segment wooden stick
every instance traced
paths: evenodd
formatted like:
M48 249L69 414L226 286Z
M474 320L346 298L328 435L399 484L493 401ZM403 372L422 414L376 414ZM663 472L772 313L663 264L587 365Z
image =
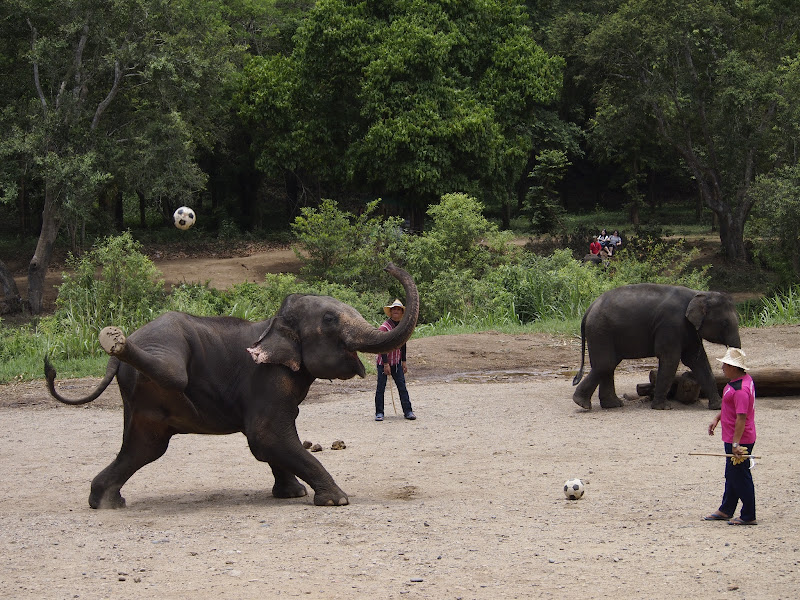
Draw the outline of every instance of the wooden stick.
M395 415L397 415L398 414L396 408L393 390L393 386L394 384L393 377L390 381L388 377L387 378L387 385L389 385L390 389L391 397ZM400 368L399 366L398 364L398 368Z
M716 453L707 453L693 452L689 452L688 455L699 456L704 456L727 457L734 457L739 456L734 454ZM748 458L761 459L761 456L754 456L745 454L740 456L743 458Z

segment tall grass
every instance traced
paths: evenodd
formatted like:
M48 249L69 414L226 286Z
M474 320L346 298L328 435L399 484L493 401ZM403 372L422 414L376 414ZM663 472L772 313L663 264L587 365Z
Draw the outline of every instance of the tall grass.
M746 303L739 307L741 325L748 327L766 327L780 325L800 323L800 285L795 285L785 290L765 298L756 303Z

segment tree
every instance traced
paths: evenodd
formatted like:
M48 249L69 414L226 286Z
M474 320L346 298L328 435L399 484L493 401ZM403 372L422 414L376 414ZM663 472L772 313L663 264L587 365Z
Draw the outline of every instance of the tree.
M762 2L721 2L709 0L631 0L603 20L587 39L588 64L598 75L600 83L596 91L597 113L594 126L608 141L617 140L617 148L624 151L625 145L645 150L639 143L649 134L676 153L694 180L705 203L718 216L722 248L731 261L746 259L743 231L756 197L747 193L757 174L768 172L786 159L789 146L776 126L786 99L784 60L797 52L796 33L800 24L800 6L787 0L770 0ZM658 161L657 153L649 156Z
M63 225L88 219L100 193L114 187L113 197L120 201L123 189L151 194L158 192L196 189L203 185L203 177L195 167L195 147L213 145L220 108L218 92L224 82L231 50L217 2L135 0L130 2L10 0L4 13L3 32L14 39L4 47L13 75L5 109L0 115L0 125L8 134L0 146L0 159L7 164L0 173L3 202L15 202L23 192L42 208L41 227L37 247L28 267L28 302L34 314L42 309L42 287L58 232ZM152 159L164 148L157 165Z
M535 109L554 102L560 86L561 59L549 56L534 43L521 2L425 2L418 0L396 3L328 0L318 3L298 30L293 54L253 60L246 70L241 109L257 133L261 167L274 174L288 172L303 184L297 187L319 197L320 191L348 189L354 194L379 195L403 202L418 226L427 205L447 192L489 190L500 204L508 207L515 193L515 184L527 174L526 167L534 142Z

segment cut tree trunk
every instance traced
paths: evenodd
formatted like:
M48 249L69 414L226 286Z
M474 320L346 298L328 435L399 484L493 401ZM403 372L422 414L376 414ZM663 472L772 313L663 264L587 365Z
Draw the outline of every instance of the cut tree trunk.
M757 396L779 396L800 395L800 369L772 368L766 367L748 371L754 382ZM641 396L652 396L655 388L654 384L657 371L653 370L650 374L651 382L636 385L637 394ZM691 373L687 371L675 378L668 397L676 395L677 383L682 378L694 379ZM719 374L714 376L720 395L728 381L723 375Z

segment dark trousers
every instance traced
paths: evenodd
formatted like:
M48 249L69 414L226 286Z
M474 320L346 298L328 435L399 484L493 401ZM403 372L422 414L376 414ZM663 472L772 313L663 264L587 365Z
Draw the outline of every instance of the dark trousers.
M725 472L725 488L722 502L718 511L733 517L740 499L742 503L740 518L745 521L756 520L755 496L754 485L750 468L750 461L746 460L738 465L732 463L731 458L727 458ZM726 454L732 453L732 443L724 443ZM742 445L746 449L747 453L752 455L754 444Z
M402 364L390 365L390 368L392 377L398 389L402 410L404 415L412 411L412 407L406 385ZM375 414L384 413L384 394L388 378L384 371L384 365L377 365L377 385L375 397Z

